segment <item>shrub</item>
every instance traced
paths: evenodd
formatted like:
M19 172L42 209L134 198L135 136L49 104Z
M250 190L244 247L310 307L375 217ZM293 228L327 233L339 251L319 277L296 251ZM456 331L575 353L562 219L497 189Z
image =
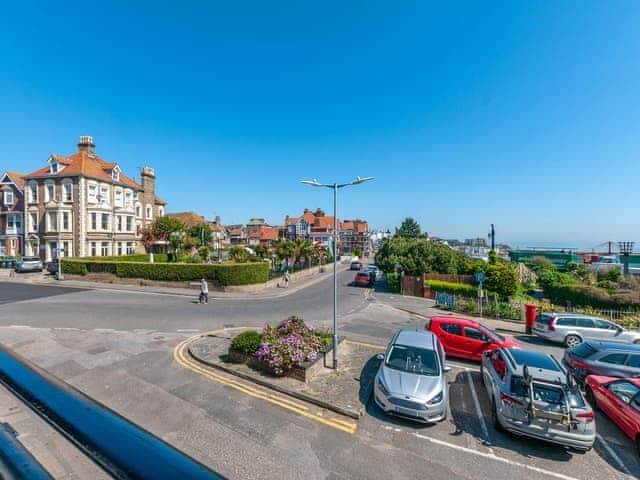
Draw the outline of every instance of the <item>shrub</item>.
M254 331L245 331L236 336L232 341L231 348L249 355L255 354L258 349L263 341L263 336L261 333Z
M122 278L136 278L160 281L192 281L204 278L224 286L253 284L266 282L269 277L269 265L265 262L241 264L187 264L165 263L117 262L94 261L81 259L63 259L63 273L86 275L88 273L112 273Z
M545 288L545 293L554 304L560 305L564 305L570 302L572 306L581 306L606 309L614 308L619 309L636 309L640 308L640 301L637 295L626 293L612 295L605 290L594 286L574 284L556 284Z
M498 262L496 263L487 265L485 270L486 278L484 285L486 289L496 293L503 298L506 298L512 296L517 292L519 283L517 273L511 263Z
M274 327L266 325L263 331L263 342L255 353L256 358L270 368L275 375L283 375L294 366L298 366L303 363L315 360L325 344L327 332L318 333L313 327L306 325L303 319L292 315Z
M390 292L396 293L400 292L400 277L398 274L397 276L392 273L387 273L386 276L387 287Z
M445 293L462 296L463 297L472 298L477 297L478 293L477 287L467 284L433 280L426 280L425 283L432 291L436 292Z
M147 263L149 260L149 254L137 254L118 256L107 256L85 257L80 258L77 260L89 260L103 262L136 262ZM154 253L154 262L163 263L167 262L169 259L169 254L159 253Z

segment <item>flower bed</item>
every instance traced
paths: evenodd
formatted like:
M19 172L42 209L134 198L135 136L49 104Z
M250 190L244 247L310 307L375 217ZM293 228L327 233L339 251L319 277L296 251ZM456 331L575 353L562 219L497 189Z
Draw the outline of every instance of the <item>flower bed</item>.
M262 338L258 348L251 354L245 347L252 342L246 342L244 336L248 336L246 332L235 338L229 351L229 358L233 361L239 361L277 376L290 376L306 381L308 376L305 371L312 367L320 359L324 358L324 354L330 350L332 335L328 332L314 329L312 326L305 324L304 320L292 315L275 326L266 325L262 332ZM255 342L255 332L251 341ZM238 348L242 344L245 348Z

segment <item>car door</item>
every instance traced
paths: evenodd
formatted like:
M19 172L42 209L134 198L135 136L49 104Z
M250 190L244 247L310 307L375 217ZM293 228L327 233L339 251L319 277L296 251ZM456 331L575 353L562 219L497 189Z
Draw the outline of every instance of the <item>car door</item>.
M593 362L593 367L590 373L592 374L616 377L625 377L625 366L627 359L627 354L623 352L608 352Z
M599 339L610 341L615 341L619 331L619 328L614 324L606 320L598 319L593 319L595 331L594 334Z
M477 328L470 326L464 326L463 330L465 338L464 347L467 358L474 360L480 360L483 352L488 348L491 339L483 332Z
M630 437L634 438L635 430L635 409L631 406L631 402L640 392L640 388L627 381L622 380L610 383L608 388L611 399L612 409L607 413L614 422Z
M626 360L624 367L623 373L626 378L640 375L640 354L629 354Z
M583 340L595 339L599 338L597 336L598 331L595 327L594 320L588 317L578 317L576 320L576 331L579 333Z
M439 336L447 355L457 357L467 358L464 353L464 342L465 340L462 334L462 329L461 325L454 323L445 323L440 323L440 328L441 332Z

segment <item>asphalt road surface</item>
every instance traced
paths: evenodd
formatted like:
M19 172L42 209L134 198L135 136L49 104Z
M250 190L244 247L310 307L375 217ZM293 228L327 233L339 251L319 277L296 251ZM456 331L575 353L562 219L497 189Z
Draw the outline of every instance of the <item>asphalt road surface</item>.
M21 354L228 477L242 479L274 477L292 479L371 479L446 478L510 480L514 478L551 479L629 478L640 475L640 465L633 444L603 414L597 413L598 440L593 450L583 455L540 442L496 431L491 424L488 401L475 363L450 359L450 411L446 421L428 427L385 416L370 400L366 400L366 413L348 433L338 427L351 421L297 402L269 396L268 392L228 376L184 369L174 357L174 348L184 339L196 333L233 326L260 326L294 313L322 327L331 324L331 279L327 279L286 297L263 300L217 300L201 306L184 297L33 286L0 283L0 339ZM350 286L352 271L339 274L340 332L350 338L383 347L399 327L424 328L424 318L398 309L398 307L428 315L435 312L423 301ZM531 348L561 355L562 348L521 334L518 338Z

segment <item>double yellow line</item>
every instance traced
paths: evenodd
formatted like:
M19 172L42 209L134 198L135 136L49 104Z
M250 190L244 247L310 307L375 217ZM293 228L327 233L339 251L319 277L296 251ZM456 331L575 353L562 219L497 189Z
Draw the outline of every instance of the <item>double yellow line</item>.
M203 376L215 382L234 389L251 397L263 400L295 413L304 417L349 434L354 434L357 428L357 423L350 421L334 417L330 418L325 418L322 410L315 412L310 411L308 406L303 403L257 388L253 385L222 375L200 364L191 358L187 350L190 343L203 335L197 335L180 343L174 350L173 355L174 359L180 366ZM209 333L219 333L228 329Z

